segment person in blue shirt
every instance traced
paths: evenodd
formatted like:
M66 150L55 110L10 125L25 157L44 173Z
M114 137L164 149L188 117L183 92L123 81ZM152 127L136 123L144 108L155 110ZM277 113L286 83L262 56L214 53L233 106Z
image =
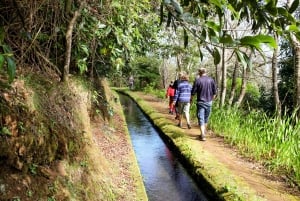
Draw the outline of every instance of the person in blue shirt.
M207 73L205 68L201 68L200 70L199 68L199 76L195 81L193 84L191 100L191 103L194 95L197 94L197 115L198 123L200 127L200 140L205 141L207 125L211 111L212 103L216 96L217 92L217 88L215 82L211 77L207 76Z
M187 127L190 129L191 129L190 118L190 113L189 115L190 109L190 103L191 97L192 85L188 82L189 78L187 74L184 72L181 73L180 81L178 85L177 89L175 93L173 104L175 105L176 101L178 104L178 118L179 122L177 126L182 127L182 115L184 114L187 123Z

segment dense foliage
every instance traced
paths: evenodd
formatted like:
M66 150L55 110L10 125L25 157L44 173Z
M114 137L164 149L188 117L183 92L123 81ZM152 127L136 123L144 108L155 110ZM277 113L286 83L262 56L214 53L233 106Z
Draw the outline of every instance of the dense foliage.
M294 64L293 53L292 49L289 44L285 41L281 46L281 58L279 64L279 72L281 79L279 83L279 91L280 97L282 101L282 104L285 109L289 113L293 112L294 108L293 109L294 101L293 96L295 89L294 82L295 84L294 78L295 80L294 73L294 67L293 69Z
M52 75L61 77L69 59L70 73L79 73L84 74L88 73L91 77L95 76L106 76L108 77L128 64L136 54L143 55L156 45L157 16L155 13L155 2L143 1L131 1L127 3L120 1L100 1L96 0L90 1L17 1L9 1L5 0L0 2L0 16L1 20L0 27L0 69L4 67L6 68L11 79L13 79L16 69L16 65L34 69L43 71ZM67 56L68 44L71 45L71 52Z

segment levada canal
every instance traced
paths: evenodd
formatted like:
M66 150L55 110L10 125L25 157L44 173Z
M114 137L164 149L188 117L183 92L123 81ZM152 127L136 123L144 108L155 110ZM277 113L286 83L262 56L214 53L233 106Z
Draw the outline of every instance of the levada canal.
M122 104L133 146L143 179L149 201L207 201L208 199L201 190L200 190L181 164L178 158L174 155L172 153L160 137L158 132L133 100L125 95L119 94L121 103Z

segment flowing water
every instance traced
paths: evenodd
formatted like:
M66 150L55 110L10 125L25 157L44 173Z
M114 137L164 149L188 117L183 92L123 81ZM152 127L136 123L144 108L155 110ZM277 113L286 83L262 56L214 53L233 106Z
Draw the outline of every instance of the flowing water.
M180 163L179 159L175 157L160 137L158 132L136 104L136 103L127 96L119 94L121 103L124 111L128 128L135 153L143 179L149 201L204 201L208 200L195 183Z

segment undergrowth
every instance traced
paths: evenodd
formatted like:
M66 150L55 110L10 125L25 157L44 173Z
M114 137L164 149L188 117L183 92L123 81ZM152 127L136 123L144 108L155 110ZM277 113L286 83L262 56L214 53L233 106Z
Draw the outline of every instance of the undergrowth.
M227 109L214 107L211 117L209 126L218 135L225 137L226 141L239 148L240 152L244 155L262 163L271 171L282 175L286 175L290 179L291 185L295 185L299 186L300 182L300 160L299 156L300 152L299 146L300 136L299 137L300 129L300 124L294 115L290 117L287 116L283 117L270 117L260 111L251 111L247 113L236 108Z

